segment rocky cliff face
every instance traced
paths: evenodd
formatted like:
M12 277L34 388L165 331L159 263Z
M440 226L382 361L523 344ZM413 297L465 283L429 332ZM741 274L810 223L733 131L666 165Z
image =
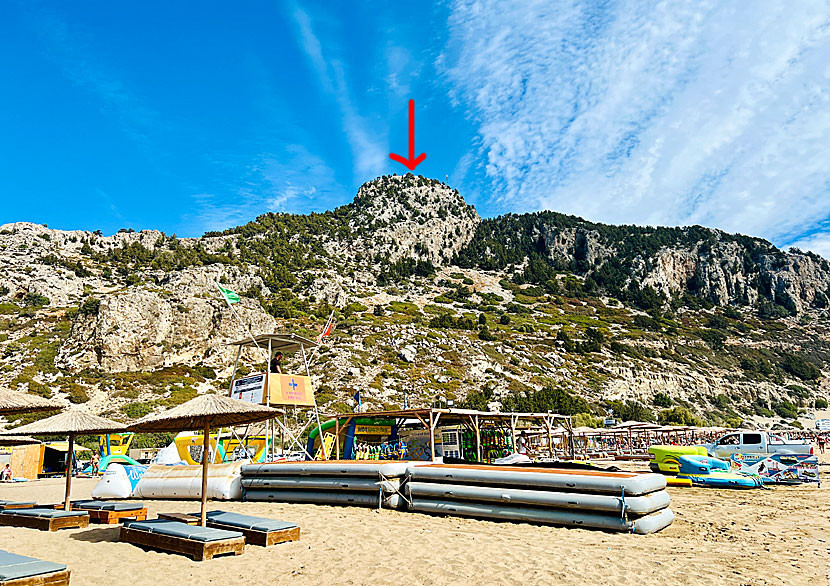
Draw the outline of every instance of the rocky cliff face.
M225 370L232 359L234 350L226 344L248 337L246 331L218 295L215 283L222 275L218 267L205 267L167 275L154 287L135 286L103 296L97 306L91 311L78 314L56 360L59 367L72 371L88 368L100 369L106 372L145 371L181 364L193 366L198 364ZM260 304L250 299L244 299L233 307L243 322L256 332L273 332L276 326L274 318L265 312ZM241 276L234 282L246 288L262 287L262 280L255 277Z

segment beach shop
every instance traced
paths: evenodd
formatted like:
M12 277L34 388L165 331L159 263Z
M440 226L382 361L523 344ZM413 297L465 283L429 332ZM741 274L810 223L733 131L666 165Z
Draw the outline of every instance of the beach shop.
M402 410L370 412L328 416L326 421L309 433L306 450L313 459L373 460L413 460L432 461L438 458L452 458L487 464L516 452L516 440L523 431L535 440L530 449L541 457L554 458L572 456L573 448L570 416L547 413L490 412L449 408L420 408ZM325 458L323 452L332 456Z

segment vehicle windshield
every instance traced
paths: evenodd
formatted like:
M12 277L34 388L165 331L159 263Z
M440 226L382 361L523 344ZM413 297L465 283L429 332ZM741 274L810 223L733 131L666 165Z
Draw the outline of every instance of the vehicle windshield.
M739 438L738 434L732 434L724 437L717 443L720 445L739 445Z

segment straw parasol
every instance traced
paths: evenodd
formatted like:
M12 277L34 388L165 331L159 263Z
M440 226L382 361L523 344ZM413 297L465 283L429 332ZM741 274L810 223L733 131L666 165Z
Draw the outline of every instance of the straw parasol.
M4 389L0 389L0 415L41 411L45 411L61 409L63 405L44 398L26 393Z
M40 444L40 441L30 437L22 436L8 436L6 437L0 437L0 446L16 446L21 445Z
M282 414L282 411L265 406L238 400L225 396L210 394L204 394L178 406L163 412L146 416L130 426L130 431L145 432L203 430L201 505L201 526L206 526L206 515L209 441L210 427L221 427L247 424L267 420Z
M94 415L84 408L76 407L53 416L10 430L2 432L0 436L17 436L21 434L38 435L68 435L68 442L66 472L66 487L64 503L64 510L70 510L71 471L74 452L74 435L79 434L89 434L106 433L124 430L126 426L120 423Z

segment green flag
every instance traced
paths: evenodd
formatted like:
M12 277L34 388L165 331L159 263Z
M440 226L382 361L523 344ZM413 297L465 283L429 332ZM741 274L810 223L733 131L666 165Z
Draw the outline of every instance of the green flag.
M239 295L233 291L229 289L224 288L219 285L217 285L223 295L228 303L231 304L241 301Z

